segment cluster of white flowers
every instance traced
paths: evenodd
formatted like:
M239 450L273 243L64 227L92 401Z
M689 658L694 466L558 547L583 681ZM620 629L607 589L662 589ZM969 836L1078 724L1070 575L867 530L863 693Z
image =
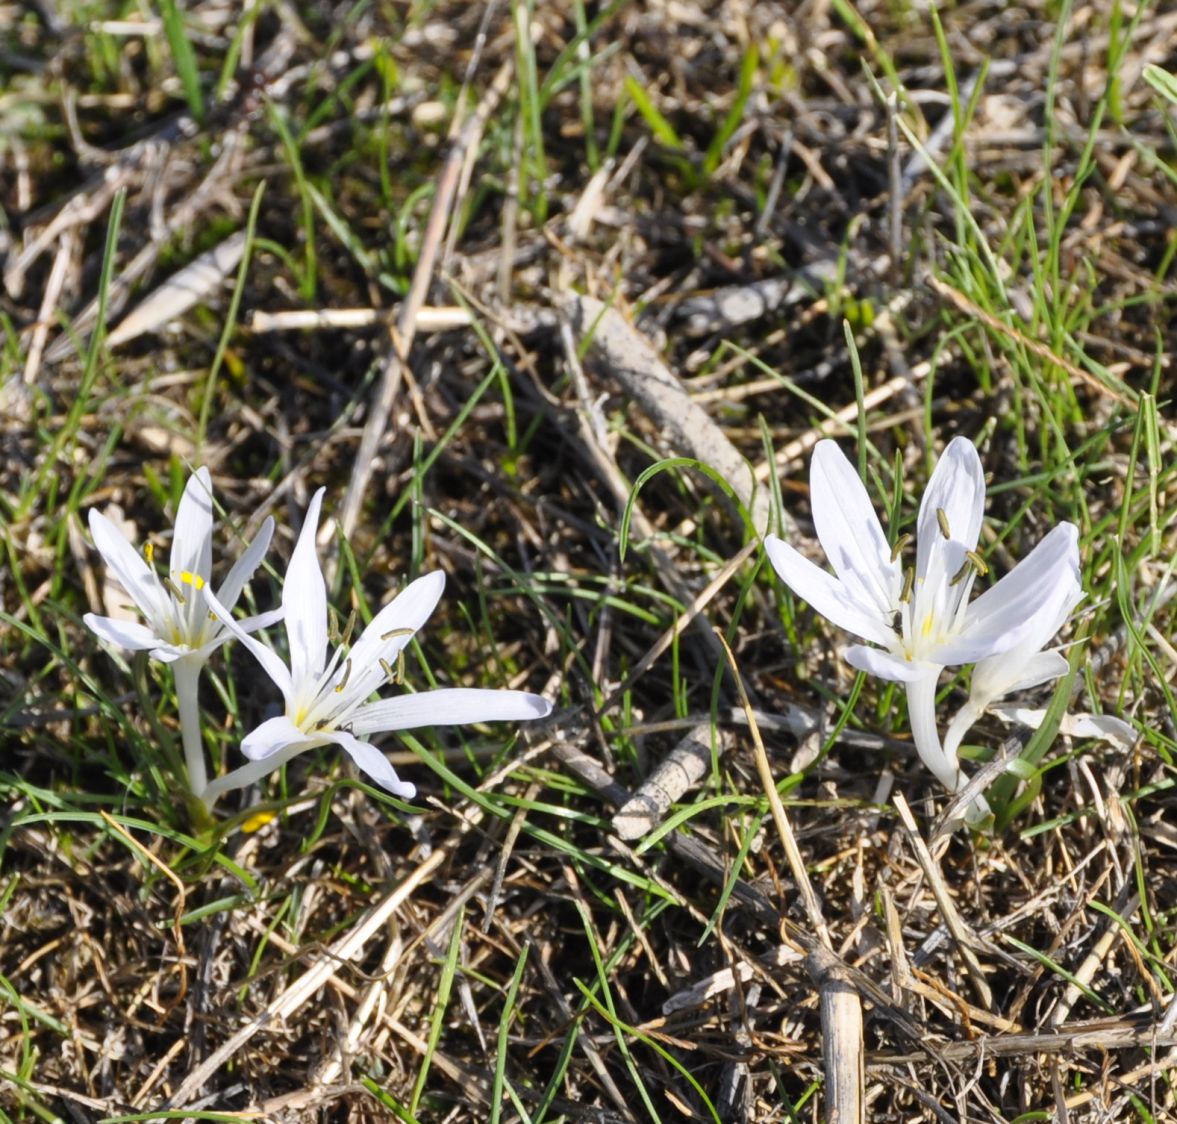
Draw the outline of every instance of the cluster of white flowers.
M373 734L432 725L543 718L552 705L540 696L516 690L441 689L374 700L394 662L435 609L445 584L440 570L418 578L379 611L353 644L346 639L329 655L327 590L315 548L323 488L312 499L284 579L280 609L238 621L232 610L268 548L274 523L268 518L215 593L212 587L213 504L210 472L201 467L189 479L177 512L168 575L160 577L149 545L141 556L104 514L91 510L90 525L96 547L145 620L139 623L87 614L84 621L105 641L128 650L142 650L173 667L189 788L209 808L226 791L251 784L307 749L335 743L372 779L393 794L410 800L416 788L398 778L384 754L364 739ZM944 786L956 793L967 783L957 758L962 739L986 710L1034 725L1045 713L1001 704L1006 695L1059 678L1069 667L1060 652L1044 649L1082 599L1076 526L1065 522L1055 526L1019 564L973 601L969 594L989 568L977 550L986 495L980 457L971 441L958 436L947 446L933 473L918 510L914 566L904 567L903 556L910 534L889 543L861 480L837 445L828 439L816 445L811 465L811 503L816 532L834 573L823 570L775 535L766 538L766 552L782 581L828 619L867 642L845 648L845 660L859 670L904 684L913 739L919 756ZM284 698L284 712L261 723L241 741L247 763L211 781L207 777L197 696L199 672L218 646L235 637L255 657ZM973 664L970 692L941 739L935 704L939 677L944 668ZM254 634L280 620L285 626L289 663ZM1113 718L1088 723L1100 736L1131 737L1131 728ZM986 800L978 796L966 814L974 824L990 814Z
M837 444L826 439L816 446L811 463L810 494L815 531L835 574L828 574L775 535L766 540L767 553L780 579L830 621L869 643L847 646L842 655L854 668L905 685L913 741L919 756L945 787L955 793L967 782L956 757L963 737L980 716L1008 694L1056 679L1068 671L1068 661L1056 651L1043 651L1084 595L1080 583L1077 528L1067 521L1054 527L1018 565L973 601L969 599L976 579L989 571L977 550L985 499L984 477L978 453L970 440L959 436L950 442L937 464L922 499L917 520L915 565L906 569L901 557L910 535L889 544L864 486ZM941 740L936 713L937 684L943 668L973 664L970 693ZM975 822L989 814L983 797L970 806L968 818ZM1041 720L1042 712L1017 712L1024 717Z
M414 581L375 615L353 645L344 641L328 660L328 612L325 583L315 546L323 489L314 494L285 577L279 610L236 621L231 612L267 550L274 529L271 518L233 566L215 595L211 586L213 514L211 476L201 467L188 480L177 512L168 574L160 578L149 543L142 557L103 514L91 509L89 520L95 546L146 622L140 623L87 614L84 621L99 637L125 650L144 651L173 667L189 788L209 809L224 792L251 784L304 751L334 742L346 751L360 769L389 792L410 800L416 787L400 780L382 752L363 739L373 734L425 726L543 718L551 712L551 704L541 696L517 690L440 689L369 702L388 676L392 664L435 609L444 587L444 574L438 570ZM197 695L199 673L215 650L232 637L242 641L282 693L285 713L262 723L242 740L247 763L210 782L207 777ZM290 664L252 634L281 620L285 625Z

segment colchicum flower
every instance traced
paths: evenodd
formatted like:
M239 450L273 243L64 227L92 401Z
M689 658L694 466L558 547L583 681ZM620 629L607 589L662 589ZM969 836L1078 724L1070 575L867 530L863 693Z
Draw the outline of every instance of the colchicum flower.
M219 602L225 607L221 619L211 617L200 593L211 581L213 512L211 476L204 466L190 476L179 503L173 535L169 572L162 581L154 567L154 552L149 542L142 557L106 516L91 508L88 520L94 543L104 561L145 619L145 624L87 613L83 618L86 625L104 641L130 651L147 650L152 658L173 666L189 786L194 795L201 796L208 782L201 736L197 693L199 672L215 650L233 635L223 624L265 555L274 529L273 519L267 518L256 537L232 567L219 590ZM280 620L281 609L233 624L244 634Z
M447 688L368 702L389 676L391 665L432 613L444 588L444 574L438 570L415 580L377 614L352 646L342 643L328 659L328 619L325 584L315 546L323 488L313 496L286 575L282 597L290 656L289 668L277 654L232 622L218 598L204 590L209 608L246 646L280 690L286 703L284 713L261 723L243 739L242 749L250 763L211 783L204 798L209 805L225 790L249 785L306 750L334 742L345 750L362 771L392 794L410 800L416 793L415 785L401 781L383 753L363 739L371 734L435 725L545 718L552 710L551 704L541 696L517 690Z
M913 739L919 756L946 788L955 792L965 783L954 750L941 745L935 712L936 685L942 668L986 660L981 689L1008 653L1025 651L1026 676L1048 668L1032 658L1065 617L1064 605L1072 605L1078 579L1077 530L1071 523L1058 524L1013 570L970 604L975 578L989 570L977 551L985 494L983 471L974 445L959 436L948 444L932 475L918 511L916 565L905 572L900 557L910 536L903 536L890 547L862 482L835 442L818 442L811 463L811 503L816 533L835 573L828 574L775 535L766 539L766 551L781 580L822 615L872 645L852 644L842 655L855 668L905 685Z
M1068 672L1068 661L1056 650L1043 650L1085 595L1080 585L1077 545L1071 558L1072 566L1062 578L1057 601L1050 612L1039 613L1034 619L1034 626L1014 648L978 662L973 669L969 697L954 717L945 733L944 752L954 758L964 736L985 711L1007 695L1055 680Z

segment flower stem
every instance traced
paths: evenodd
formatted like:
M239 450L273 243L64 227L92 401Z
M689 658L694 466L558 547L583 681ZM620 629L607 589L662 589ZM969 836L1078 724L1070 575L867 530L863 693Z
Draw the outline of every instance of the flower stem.
M173 667L188 785L192 794L200 798L208 784L201 729L198 696L198 682L202 664L183 658L174 663Z

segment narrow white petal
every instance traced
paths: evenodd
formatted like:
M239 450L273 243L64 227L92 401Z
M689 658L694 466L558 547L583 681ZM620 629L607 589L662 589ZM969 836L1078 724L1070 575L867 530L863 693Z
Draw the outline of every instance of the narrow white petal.
M170 644L164 644L151 649L149 655L155 660L165 663L171 663L203 654L203 649L199 650L186 646L181 646Z
M143 614L156 626L167 619L170 599L145 561L108 518L92 508L89 514L89 525L95 545L107 565Z
M324 669L327 645L327 608L325 583L317 554L316 539L321 503L325 489L320 488L313 496L284 580L282 598L291 659L290 669L294 683L302 685L316 681Z
M908 682L925 677L929 674L929 666L921 662L910 661L881 650L860 645L852 645L842 650L842 656L850 665L856 669L889 681Z
M309 736L285 715L280 715L263 722L246 735L241 744L242 751L249 760L260 760L289 749L296 753L324 743L323 736Z
M211 611L219 622L250 651L282 693L285 699L289 700L293 693L293 685L290 672L279 656L270 648L249 634L231 615L206 584L201 591Z
M169 569L176 575L186 572L202 577L207 581L211 574L211 544L213 513L211 476L207 467L201 467L194 472L187 482L178 507L174 529Z
M401 781L383 753L375 747L343 731L335 731L328 735L329 740L339 745L348 753L359 769L382 787L394 795L409 801L416 795L416 789L413 784Z
M974 669L970 694L982 705L1014 692L1030 689L1065 675L1069 669L1068 660L1056 651L1039 651L1025 658L1015 658L1009 653L979 662Z
M984 472L975 447L966 437L956 437L948 445L938 461L922 498L917 523L917 576L927 575L932 544L943 537L938 510L944 513L953 543L958 545L949 564L955 569L966 552L976 548L982 521L985 497Z
M817 535L833 569L842 583L855 592L859 601L871 604L882 616L893 610L902 584L902 566L898 559L894 560L870 498L857 473L835 442L823 439L814 449L810 471L811 505Z
M355 733L362 736L376 732L411 729L437 725L453 725L479 722L532 720L546 717L552 710L552 704L540 695L512 690L455 688L442 688L375 702L359 707L349 719L349 724Z
M252 577L263 559L271 540L274 528L274 521L271 516L266 518L254 539L233 565L218 592L218 596L222 603L230 609L234 608L244 586Z
M380 660L390 664L410 642L414 633L422 627L437 605L445 585L445 573L439 570L416 579L379 611L362 633L348 654L351 664L351 671L346 690L345 706L353 706L363 701L379 687L386 677Z
M778 537L771 535L765 539L766 552L779 577L796 594L833 623L866 640L885 645L894 641L895 634L885 616L873 604L860 602L845 585L807 559Z
M936 722L935 701L938 677L938 671L908 682L906 688L909 716L913 738L917 752L924 763L950 792L957 791L962 778L954 757L949 757L942 748Z
M1059 731L1068 736L1104 740L1123 750L1130 750L1137 740L1137 733L1132 725L1114 716L1087 714L1070 715L1064 714L1060 722ZM1047 709L1029 709L1008 703L992 707L993 713L1007 722L1015 722L1037 730L1046 718Z
M943 663L972 662L1010 649L1027 637L1035 635L1050 616L1039 616L1047 605L1052 613L1072 595L1078 583L1077 529L1070 522L1057 525L1013 570L968 606L959 645Z
M236 622L242 630L249 633L269 627L281 621L284 615L284 609L279 608L241 619Z
M161 641L152 630L138 623L101 616L87 612L83 617L84 623L103 640L118 647L131 651L148 650L159 645Z
M295 743L266 757L251 761L228 773L211 781L200 796L207 808L211 809L220 796L233 789L247 787L285 764L305 748Z
M1059 630L1076 606L1085 596L1077 580L1069 576L1036 613L1019 643L1007 652L980 661L973 672L971 694L983 706L1004 695L1034 686L1065 673L1069 665L1058 653L1042 651Z

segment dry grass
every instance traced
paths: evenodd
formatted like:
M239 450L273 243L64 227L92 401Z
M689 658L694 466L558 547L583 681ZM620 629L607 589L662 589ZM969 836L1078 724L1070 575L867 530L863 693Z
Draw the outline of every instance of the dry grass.
M174 10L71 2L0 7L1 440L0 729L5 804L0 883L0 1106L6 1120L199 1119L470 1121L819 1121L830 1081L863 1066L867 1118L882 1121L1176 1120L1173 619L1166 592L1174 555L1173 111L1140 77L1145 63L1175 67L1172 6L972 2L930 16L926 5L830 2L434 3L229 5L208 0ZM178 736L167 677L99 649L79 619L103 604L103 571L83 532L86 510L119 504L143 537L160 533L192 464L210 465L228 522L248 535L272 510L278 574L312 490L323 483L347 536L334 539L334 606L370 613L411 575L442 567L448 591L408 666L410 683L527 687L558 702L545 726L426 731L385 747L421 791L413 810L366 786L325 750L225 803L217 829L193 830L160 750ZM977 438L992 484L982 550L1000 573L1062 518L1079 524L1088 601L1065 638L1083 638L1071 709L1123 714L1141 734L1131 750L1063 736L1031 740L1026 782L995 833L935 835L946 799L912 753L900 697L837 660L843 638L780 589L756 544L769 519L808 543L807 454L822 432L859 440L878 505L906 524L938 449L956 432ZM656 838L621 840L612 814L689 732L722 747ZM221 767L273 701L246 653L230 650L203 685L207 745ZM116 327L180 269L246 230L248 247L166 318ZM806 901L758 780L752 742L717 628L733 651L814 897ZM865 1057L823 1061L823 1009L837 988L864 1012ZM979 756L1023 750L988 723L971 735ZM277 575L253 583L260 606L275 602ZM963 697L961 678L944 683L946 711ZM94 333L99 303L114 337Z

